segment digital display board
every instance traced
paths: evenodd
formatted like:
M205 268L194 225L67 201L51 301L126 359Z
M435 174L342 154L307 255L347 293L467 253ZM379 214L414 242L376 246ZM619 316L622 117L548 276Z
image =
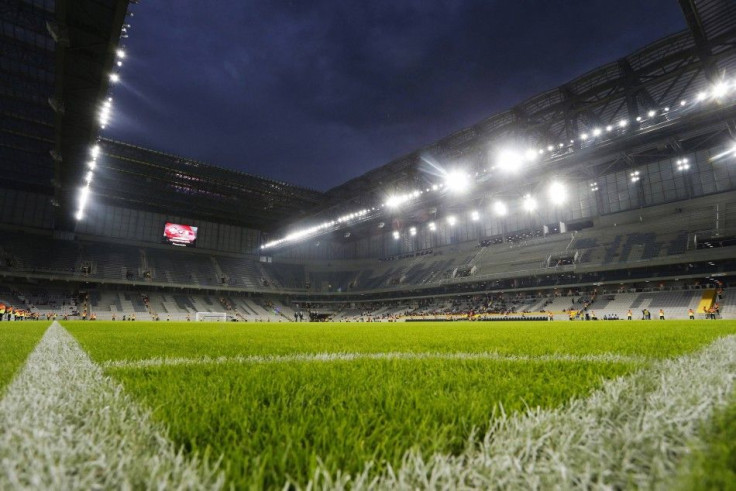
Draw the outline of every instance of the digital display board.
M163 238L163 242L169 244L176 246L189 247L196 247L197 231L197 227L192 226L166 222L164 227Z

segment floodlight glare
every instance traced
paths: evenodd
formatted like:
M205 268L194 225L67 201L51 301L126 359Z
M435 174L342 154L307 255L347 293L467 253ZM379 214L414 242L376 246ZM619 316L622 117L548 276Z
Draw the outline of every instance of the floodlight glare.
M602 132L603 131L599 128L594 128L592 134L593 132L593 136L600 136Z
M687 101L683 99L683 100L680 101L680 105L683 106L685 106L687 103Z
M499 152L495 160L496 167L505 172L517 172L523 165L523 158L519 153L513 150L505 149ZM539 151L543 153L543 150Z
M75 219L79 221L83 219L84 217L82 210L78 210L76 214L75 215Z
M471 219L474 221L478 221L480 218L479 212L477 210L473 210L471 213Z
M536 210L537 206L536 200L530 195L528 194L524 196L523 203L523 208L528 212L532 212Z
M399 231L393 231L393 235L392 233L394 239L397 240L400 238L400 234Z
M119 75L115 73L111 73L113 74L110 74L110 81L114 83L117 83L120 79Z
M618 124L620 126L618 127L625 128L628 124L628 120L624 119L622 120L620 120Z
M410 235L412 236L416 236L417 232L417 229L415 227L411 227L409 230Z
M650 118L655 116L656 115L656 111L652 110L649 110L647 114Z
M469 176L465 173L461 171L452 171L447 173L445 177L445 185L451 192L456 193L461 193L465 192L469 189L470 185L470 181Z
M430 231L436 231L436 224L433 222L429 222L428 227Z
M727 86L725 82L718 82L712 89L712 96L715 98L720 98L724 96L726 94L727 90Z
M457 220L455 216L451 215L447 217L447 221L450 226L454 226L457 222Z
M504 216L508 213L508 209L505 203L504 203L500 201L496 201L493 206L494 211L496 215L500 216Z
M531 162L536 160L538 157L538 155L536 151L532 149L528 149L525 153L526 160Z
M549 188L549 195L550 199L553 204L558 205L563 204L567 198L565 186L561 183L557 182L553 182Z
M125 58L125 54L124 50L120 49L119 48L116 52L117 57L121 58L121 59Z
M96 159L99 154L100 150L100 149L99 145L94 145L91 149L91 154L93 159Z

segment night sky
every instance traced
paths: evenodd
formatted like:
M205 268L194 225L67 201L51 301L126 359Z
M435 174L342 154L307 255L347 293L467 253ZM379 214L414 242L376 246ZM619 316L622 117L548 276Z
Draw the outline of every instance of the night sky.
M217 165L324 191L534 96L687 26L676 0L481 0L477 1L397 0L307 0L291 1L211 0L145 0L132 7L130 38L121 40L127 54L121 72L121 82L113 87L113 116L104 136Z

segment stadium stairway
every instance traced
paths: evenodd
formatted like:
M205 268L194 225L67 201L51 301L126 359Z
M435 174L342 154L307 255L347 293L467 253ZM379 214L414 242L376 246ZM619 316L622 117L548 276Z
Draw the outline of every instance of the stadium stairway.
M716 289L708 289L703 291L701 299L697 306L696 313L700 314L704 312L705 310L709 310L713 305L715 301L716 295Z

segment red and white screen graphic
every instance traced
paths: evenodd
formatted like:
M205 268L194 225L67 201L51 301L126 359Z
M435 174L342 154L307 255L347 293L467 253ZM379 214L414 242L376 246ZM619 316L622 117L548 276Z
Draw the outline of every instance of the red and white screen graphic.
M163 240L166 243L179 246L195 246L197 235L197 227L167 222L164 227Z

